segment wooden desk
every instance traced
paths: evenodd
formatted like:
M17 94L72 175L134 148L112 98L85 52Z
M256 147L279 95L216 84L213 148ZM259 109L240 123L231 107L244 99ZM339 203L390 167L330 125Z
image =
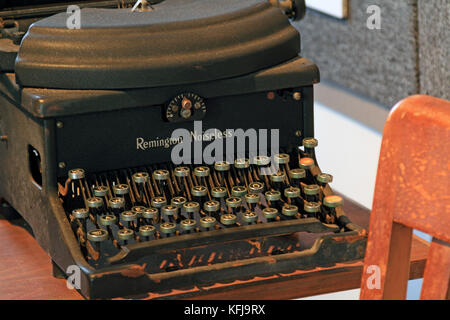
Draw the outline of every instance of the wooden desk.
M50 258L39 246L30 233L23 220L17 220L9 221L0 215L0 299L84 299L76 291L67 289L65 280L53 278ZM317 268L312 270L300 271L287 275L276 275L265 278L255 278L249 281L237 281L233 283L193 289L188 291L175 291L169 294L161 295L150 294L147 298L219 299L290 299L359 288L363 264L361 260L351 263L339 264L329 268ZM428 243L415 236L412 246L410 279L421 278L424 270L426 258L428 251ZM367 228L369 211L346 198L345 207L347 215L356 223Z

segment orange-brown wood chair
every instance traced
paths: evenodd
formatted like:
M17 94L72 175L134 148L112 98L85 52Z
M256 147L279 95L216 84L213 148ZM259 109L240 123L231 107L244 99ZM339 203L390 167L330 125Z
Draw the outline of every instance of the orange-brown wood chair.
M376 182L374 198L370 221L369 233L361 285L361 299L405 299L410 267L409 263L413 228L426 233L433 237L426 263L421 295L421 299L449 299L450 253L450 101L443 100L427 96L419 95L410 97L400 102L393 110L388 119L384 130Z

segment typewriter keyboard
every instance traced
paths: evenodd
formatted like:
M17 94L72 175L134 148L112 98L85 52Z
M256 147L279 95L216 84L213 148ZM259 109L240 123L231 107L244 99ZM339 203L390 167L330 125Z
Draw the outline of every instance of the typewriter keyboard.
M271 157L257 156L251 161L247 159L238 159L231 163L225 161L217 162L212 165L191 165L175 166L169 163L144 167L124 169L100 173L88 173L81 169L73 169L69 171L67 180L60 181L59 192L67 217L78 240L82 251L90 263L95 265L98 261L115 255L125 246L136 243L149 242L157 242L162 239L191 234L206 233L222 229L229 229L288 221L296 221L309 218L315 218L327 225L336 223L336 208L343 204L343 199L339 196L330 194L325 196L324 189L332 180L332 175L321 173L316 164L314 149L317 145L317 141L311 138L303 140L304 149L297 152L276 154L273 158L278 164L278 172L270 172Z

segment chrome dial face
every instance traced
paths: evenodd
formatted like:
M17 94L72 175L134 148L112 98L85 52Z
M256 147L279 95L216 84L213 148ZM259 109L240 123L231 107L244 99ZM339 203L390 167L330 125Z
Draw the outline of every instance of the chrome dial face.
M207 108L204 99L197 95L193 93L183 93L180 94L170 101L166 109L166 117L169 122L181 122L186 121L201 120L205 116Z

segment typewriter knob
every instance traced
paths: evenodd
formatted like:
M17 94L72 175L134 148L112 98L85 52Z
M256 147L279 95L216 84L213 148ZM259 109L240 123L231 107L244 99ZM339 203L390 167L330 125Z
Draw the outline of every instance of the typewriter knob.
M188 167L184 167L183 166L179 167L176 167L174 170L174 175L178 177L185 177L189 176L190 170Z
M246 195L247 193L247 188L244 186L233 186L232 189L232 196L235 197L241 197Z
M102 229L96 229L88 232L87 235L88 240L92 241L93 242L102 242L108 239L108 233L106 230Z
M237 216L234 214L223 214L220 219L222 224L227 226L234 225L237 221Z
M77 219L84 219L88 217L89 216L89 212L88 209L84 208L80 208L78 209L74 209L72 212L73 217Z
M191 194L195 197L202 197L206 196L208 191L206 187L204 186L193 186L191 190Z
M211 200L204 203L204 210L208 212L217 212L220 208L220 203L218 201L214 200Z
M302 142L304 147L310 149L316 148L318 145L318 140L314 138L304 138Z
M330 195L332 196L328 196L323 199L323 204L328 207L331 208L335 208L340 206L343 205L343 201L344 202L342 197L335 195Z
M113 209L121 209L125 207L125 200L123 198L119 197L114 197L109 200L109 206Z
M275 162L279 164L285 164L289 163L290 159L290 156L287 154L278 154L274 156L274 158Z
M146 208L142 214L143 218L148 219L154 219L158 214L158 210L155 208Z
M83 179L85 176L85 171L82 169L81 169L77 168L79 169L75 169L69 170L69 171L68 175L71 180L76 180Z
M116 196L119 195L124 195L129 193L129 186L126 184L117 184L119 185L114 185L113 188L114 193Z
M254 159L254 163L258 166L266 166L270 164L270 157L266 156L255 156Z
M148 182L149 178L149 174L146 172L138 172L134 174L133 174L132 178L135 183L144 183Z
M252 212L246 212L243 216L243 220L248 223L253 223L257 221L258 217L258 215L256 213Z
M183 205L184 210L189 213L195 213L199 212L200 208L200 207L199 203L195 202L188 202Z
M177 122L189 120L199 120L203 118L206 113L206 105L203 99L199 96L195 94L191 93L183 93L174 98L168 105L166 112L166 117L169 122Z
M144 226L140 226L139 230L139 234L144 237L149 237L153 235L156 231L155 227L151 225L142 225Z
M181 208L187 201L187 199L185 197L180 196L172 198L171 203L171 205L175 206L179 208Z
M264 208L262 211L262 212L266 219L274 219L276 218L278 214L278 210L275 208Z
M293 169L289 171L289 175L291 179L301 179L306 177L306 171L303 169L299 168L297 169Z
M264 184L260 182L254 182L249 184L249 189L250 193L260 193L264 191Z
M273 190L265 193L265 198L269 201L279 201L281 198L281 193L279 191Z
M166 205L167 203L167 201L165 197L164 197L159 196L157 197L152 198L151 202L152 206L156 208L160 208Z
M231 198L227 198L226 201L227 206L231 208L237 208L241 206L242 200L241 198L237 197L229 197Z
M230 163L226 161L218 161L220 162L215 162L214 167L216 171L221 171L219 172L228 171L230 170Z
M104 226L111 226L115 224L116 224L117 219L116 216L112 215L104 215L100 217L100 224Z
M140 206L135 206L131 208L131 211L136 214L138 218L142 217L143 214L146 209L146 207Z
M172 222L165 222L160 225L160 231L165 234L171 234L175 232L176 230L176 224Z
M308 158L307 157L300 159L300 167L303 169L308 170L313 168L315 164L314 160L312 158Z
M122 229L117 232L117 234L119 239L122 240L129 240L133 238L134 236L134 231L130 229Z
M234 163L235 168L240 169L244 169L249 168L250 164L249 159L245 159L244 158L240 159L236 159Z
M284 205L282 209L282 214L286 216L291 217L297 214L298 212L298 207L294 205Z
M278 171L278 172L272 175L271 176L271 181L275 183L279 183L285 181L286 177L285 173L282 171Z
M99 197L90 197L92 198L88 198L86 201L89 208L101 208L103 205L103 199Z
M319 186L314 184L315 185L305 185L303 189L306 196L307 195L312 195L310 196L318 195L320 191L320 187Z
M121 220L124 221L128 222L137 221L138 216L135 212L131 211L125 211L121 213Z
M258 194L250 193L248 194L246 194L245 197L246 202L250 204L255 204L259 202L260 200L260 196Z
M305 202L304 204L304 208L305 212L310 213L315 213L320 212L320 208L321 204L320 202Z
M108 187L104 186L95 186L93 189L93 194L97 197L105 197L108 193L109 190Z
M333 180L333 176L329 174L323 173L322 173L318 175L317 176L316 178L318 182L324 185L332 182Z
M196 167L194 170L194 175L197 177L208 177L210 173L210 169L209 168L205 166L200 166L202 167Z
M192 219L185 219L180 222L180 226L182 230L189 231L195 229L196 225L196 221Z
M209 217L204 217L200 219L200 226L207 229L211 228L215 226L217 222L215 218L213 217L207 216Z
M156 170L153 172L153 176L155 180L159 181L163 181L168 179L169 177L169 171L164 169L159 169L161 170Z
M289 187L284 190L284 195L288 198L296 198L300 196L300 189L296 187Z
M178 213L178 207L170 205L166 205L161 208L162 214L165 214L167 216L172 216Z
M214 198L223 198L227 196L227 191L225 187L215 187L211 189L211 193Z

